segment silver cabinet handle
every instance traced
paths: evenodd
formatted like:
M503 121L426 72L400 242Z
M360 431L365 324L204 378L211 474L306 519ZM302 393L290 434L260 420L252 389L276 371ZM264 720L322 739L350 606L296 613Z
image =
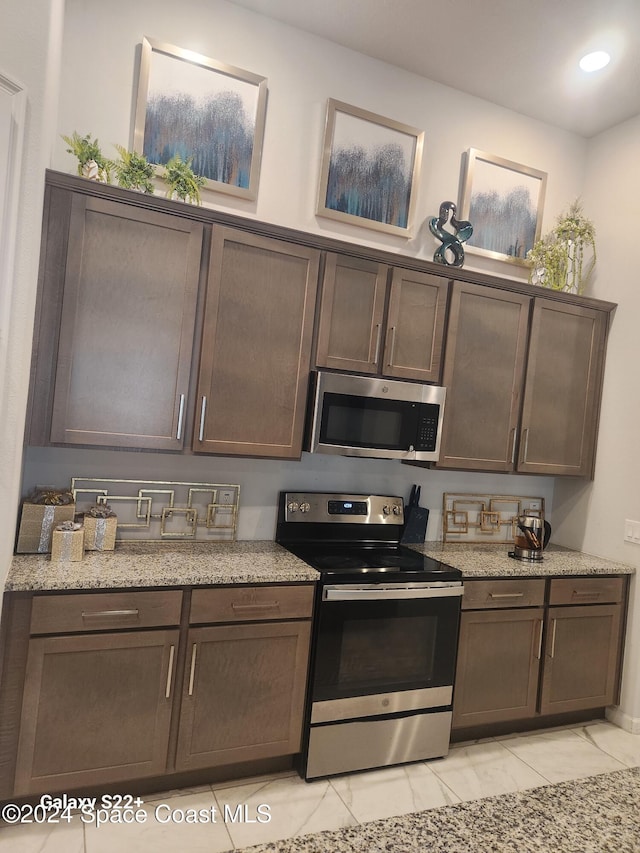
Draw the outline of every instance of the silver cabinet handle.
M202 396L201 409L200 421L199 436L199 441L203 442L204 435L204 431L205 419L207 403L207 396Z
M528 449L529 435L529 428L525 428L523 432L524 440L524 447L521 460L524 464L527 462Z
M197 650L197 644L193 644L192 650L190 671L188 693L189 697L193 695L195 673Z
M524 596L524 592L516 592L512 593L489 593L489 597L492 599L505 599L520 598Z
M544 627L544 620L540 619L539 622L539 634L537 655L537 659L540 660L542 655L542 646Z
M276 600L258 603L238 603L232 602L231 606L234 611L261 610L266 610L279 609L280 605L279 600Z
M395 326L390 328L391 338L390 353L389 357L388 366L393 366L395 348L396 338L396 330Z
M554 658L556 637L557 620L553 618L552 623L552 631L551 648L549 657L552 659Z
M127 610L115 610L93 611L82 611L81 615L83 619L96 618L123 618L132 617L139 618L139 609L129 609Z
M598 598L603 594L599 591L590 591L586 590L582 591L578 590L573 590L572 595L574 597L579 597Z
M167 699L169 699L171 694L171 687L173 670L175 650L175 646L173 644L170 646L169 661L166 684L165 697Z
M185 399L185 395L181 393L180 397L178 423L176 437L177 441L182 439L183 422Z
M515 463L516 440L516 429L515 426L512 430L512 441L511 460L511 464L514 465Z
M380 352L381 340L381 333L382 331L381 324L377 323L375 328L377 329L376 336L376 344L374 357L372 363L377 365L378 361Z

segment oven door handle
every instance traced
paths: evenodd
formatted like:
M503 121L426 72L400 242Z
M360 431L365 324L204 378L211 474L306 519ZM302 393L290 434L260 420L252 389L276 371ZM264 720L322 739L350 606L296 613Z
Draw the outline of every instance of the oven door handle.
M373 589L369 588L351 589L338 586L334 587L326 587L323 591L323 601L332 601L375 600L418 599L426 599L463 596L463 586L453 587L413 588L395 588Z

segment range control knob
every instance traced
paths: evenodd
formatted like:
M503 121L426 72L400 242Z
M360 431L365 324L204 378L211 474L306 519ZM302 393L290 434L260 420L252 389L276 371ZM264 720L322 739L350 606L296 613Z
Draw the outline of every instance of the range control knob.
M387 505L384 505L382 509L382 511L384 516L388 516L391 512L391 508Z
M299 509L299 505L296 501L292 501L287 504L287 508L288 512L293 513L294 513Z
M393 515L398 516L401 514L401 510L400 506L396 505L394 505L392 509Z
M308 502L304 502L300 504L299 508L302 513L308 513L311 508L310 504Z

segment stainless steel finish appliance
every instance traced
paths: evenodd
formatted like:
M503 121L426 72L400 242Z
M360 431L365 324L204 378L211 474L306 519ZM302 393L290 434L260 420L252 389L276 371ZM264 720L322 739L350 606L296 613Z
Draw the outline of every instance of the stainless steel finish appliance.
M443 756L448 752L451 723L451 709L462 590L461 572L399 543L404 526L404 505L401 497L372 495L305 492L280 493L276 540L320 572L316 595L313 638L301 773L306 779Z
M517 529L514 539L515 546L514 551L509 552L509 556L525 561L541 561L543 557L543 551L548 544L551 533L551 527L548 522L536 516L521 515L516 518Z
M446 389L438 386L321 371L311 373L310 408L308 413L305 449L314 452L353 456L429 461L435 461L439 458L441 433Z

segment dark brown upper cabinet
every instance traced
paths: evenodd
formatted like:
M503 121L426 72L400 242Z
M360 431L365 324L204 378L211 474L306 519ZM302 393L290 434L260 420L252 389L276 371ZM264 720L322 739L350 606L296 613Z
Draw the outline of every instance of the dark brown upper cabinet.
M536 297L534 301L525 387L517 470L526 473L585 476L591 475L594 461L601 386L604 363L607 317L602 311Z
M319 250L223 227L215 227L212 242L194 425L193 450L211 453L289 458L298 458L301 453L319 264Z
M447 279L426 273L393 267L367 260L327 252L325 266L317 343L316 366L437 383L440 379L443 336L449 283Z
M453 286L443 381L447 390L440 460L437 466L471 470L512 471L514 464L522 385L524 375L530 299L521 294L456 281Z
M170 215L83 195L74 195L71 202L50 439L54 443L179 450L183 445L203 233L203 225Z
M542 297L531 298L511 291L456 282L453 288L443 384L448 387L440 467L560 475L591 476L593 467L608 315L602 311Z

